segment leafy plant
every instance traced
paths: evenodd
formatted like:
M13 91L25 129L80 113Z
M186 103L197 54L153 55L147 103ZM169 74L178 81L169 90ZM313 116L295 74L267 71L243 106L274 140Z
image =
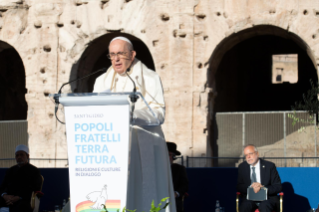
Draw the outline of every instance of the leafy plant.
M131 212L135 212L136 210L137 209L133 210L126 209L126 207L124 207L122 211L123 212L127 212L125 211Z
M310 114L309 119L305 119L297 117L297 115L295 111L294 112L293 114L288 114L288 118L292 119L292 126L294 126L298 123L301 123L307 125L311 125L309 124L313 125L314 123L313 115L312 117ZM303 126L298 129L298 132L305 132L305 129L307 129Z
M317 81L316 86L311 79L310 81L311 87L312 88L306 92L308 93L303 94L303 100L298 102L297 103L296 101L294 106L292 106L292 110L296 111L297 110L304 110L308 112L310 116L309 119L304 119L297 117L296 112L292 114L288 114L288 118L290 118L294 121L292 121L292 126L294 126L298 123L301 123L307 125L312 125L316 122L314 120L314 116L315 114L318 121L319 102L318 99L319 89L319 85ZM298 132L305 132L305 128L303 125L302 127L298 129Z
M311 87L310 91L309 89L306 94L303 94L303 101L296 102L294 106L292 106L292 110L304 110L308 111L311 116L315 115L313 114L318 114L319 106L318 96L319 92L319 85L317 81L316 86L311 79L310 81Z
M103 207L103 211L100 212L108 212L107 208L106 208L105 204L101 204Z
M161 207L162 203L166 202L167 199L169 199L169 197L165 197L167 198L163 198L160 202L157 207L154 205L154 200L152 201L151 206L150 212L157 212L161 210L166 208L169 204L169 202L166 203L162 209Z

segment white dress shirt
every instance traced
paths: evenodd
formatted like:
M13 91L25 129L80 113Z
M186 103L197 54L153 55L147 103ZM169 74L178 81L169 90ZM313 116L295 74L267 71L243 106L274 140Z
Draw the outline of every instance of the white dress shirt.
M260 172L260 161L259 158L257 164L253 167L255 167L256 179L258 183L261 183ZM254 166L250 165L250 178L252 178L252 167Z

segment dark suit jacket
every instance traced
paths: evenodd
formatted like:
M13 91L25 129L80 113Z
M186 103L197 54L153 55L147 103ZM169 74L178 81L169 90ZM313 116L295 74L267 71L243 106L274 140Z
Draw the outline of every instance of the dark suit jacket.
M39 170L34 166L30 164L27 164L21 167L16 165L8 169L5 175L4 180L0 186L0 195L7 193L8 195L12 195L21 197L22 199L10 206L10 212L19 211L17 212L22 212L22 209L18 209L18 205L28 203L28 208L29 206L31 210L30 204L31 196L33 191L40 191L42 183L42 179ZM0 207L7 207L3 198L0 196ZM25 208L27 209L23 211L29 211L29 209Z
M177 164L172 164L171 167L172 171L172 175L173 181L174 191L177 191L180 195L179 197L175 199L176 201L176 206L178 211L181 211L183 207L182 202L182 197L188 190L188 180L185 167L181 165Z
M277 194L281 192L282 189L281 180L277 171L275 164L271 162L263 160L264 159L259 159L260 161L260 172L261 184L265 186L264 187L268 188L268 197L269 199L273 198L277 198ZM251 184L250 173L250 166L246 161L242 163L241 163L238 168L238 172L237 191L239 191L246 199L247 189Z

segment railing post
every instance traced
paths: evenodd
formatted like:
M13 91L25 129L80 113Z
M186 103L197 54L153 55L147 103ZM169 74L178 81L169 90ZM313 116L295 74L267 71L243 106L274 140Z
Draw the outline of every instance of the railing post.
M189 165L189 156L186 156L186 166L188 169Z
M242 120L242 145L244 149L245 143L245 113L243 113ZM243 152L243 149L242 150Z
M284 129L283 127L284 133L284 151L285 163L285 167L287 167L287 165L286 161L287 163L286 158L286 112L284 112L283 115L284 120L283 121L283 125Z
M316 114L314 114L314 134L315 138L314 136L315 142L315 157L317 157L317 144L316 129ZM317 168L317 159L315 159L315 165Z
M182 164L184 167L184 156L182 154L181 159Z

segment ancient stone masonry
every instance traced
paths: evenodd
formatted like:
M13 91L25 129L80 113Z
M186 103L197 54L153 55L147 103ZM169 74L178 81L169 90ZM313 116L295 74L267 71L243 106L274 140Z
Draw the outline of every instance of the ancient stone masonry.
M108 43L114 36L122 34L129 37L137 46L137 56L149 63L161 77L165 93L167 114L163 127L167 140L176 142L180 151L187 156L203 156L212 155L211 139L214 132L212 128L215 98L218 94L215 79L216 72L226 52L242 41L261 35L272 35L291 40L306 51L316 70L319 63L319 1L307 0L256 1L238 0L143 0L0 0L0 88L4 86L4 81L14 82L7 92L1 89L1 96L16 95L10 104L28 120L29 143L32 157L41 158L67 158L65 126L58 123L54 116L54 105L48 97L48 93L55 93L64 82L79 77L110 64L106 57ZM95 77L84 81L64 87L63 92L91 92ZM15 119L14 115L4 114L4 103L0 101L0 119ZM63 111L57 115L63 119ZM11 65L12 69L4 68Z

